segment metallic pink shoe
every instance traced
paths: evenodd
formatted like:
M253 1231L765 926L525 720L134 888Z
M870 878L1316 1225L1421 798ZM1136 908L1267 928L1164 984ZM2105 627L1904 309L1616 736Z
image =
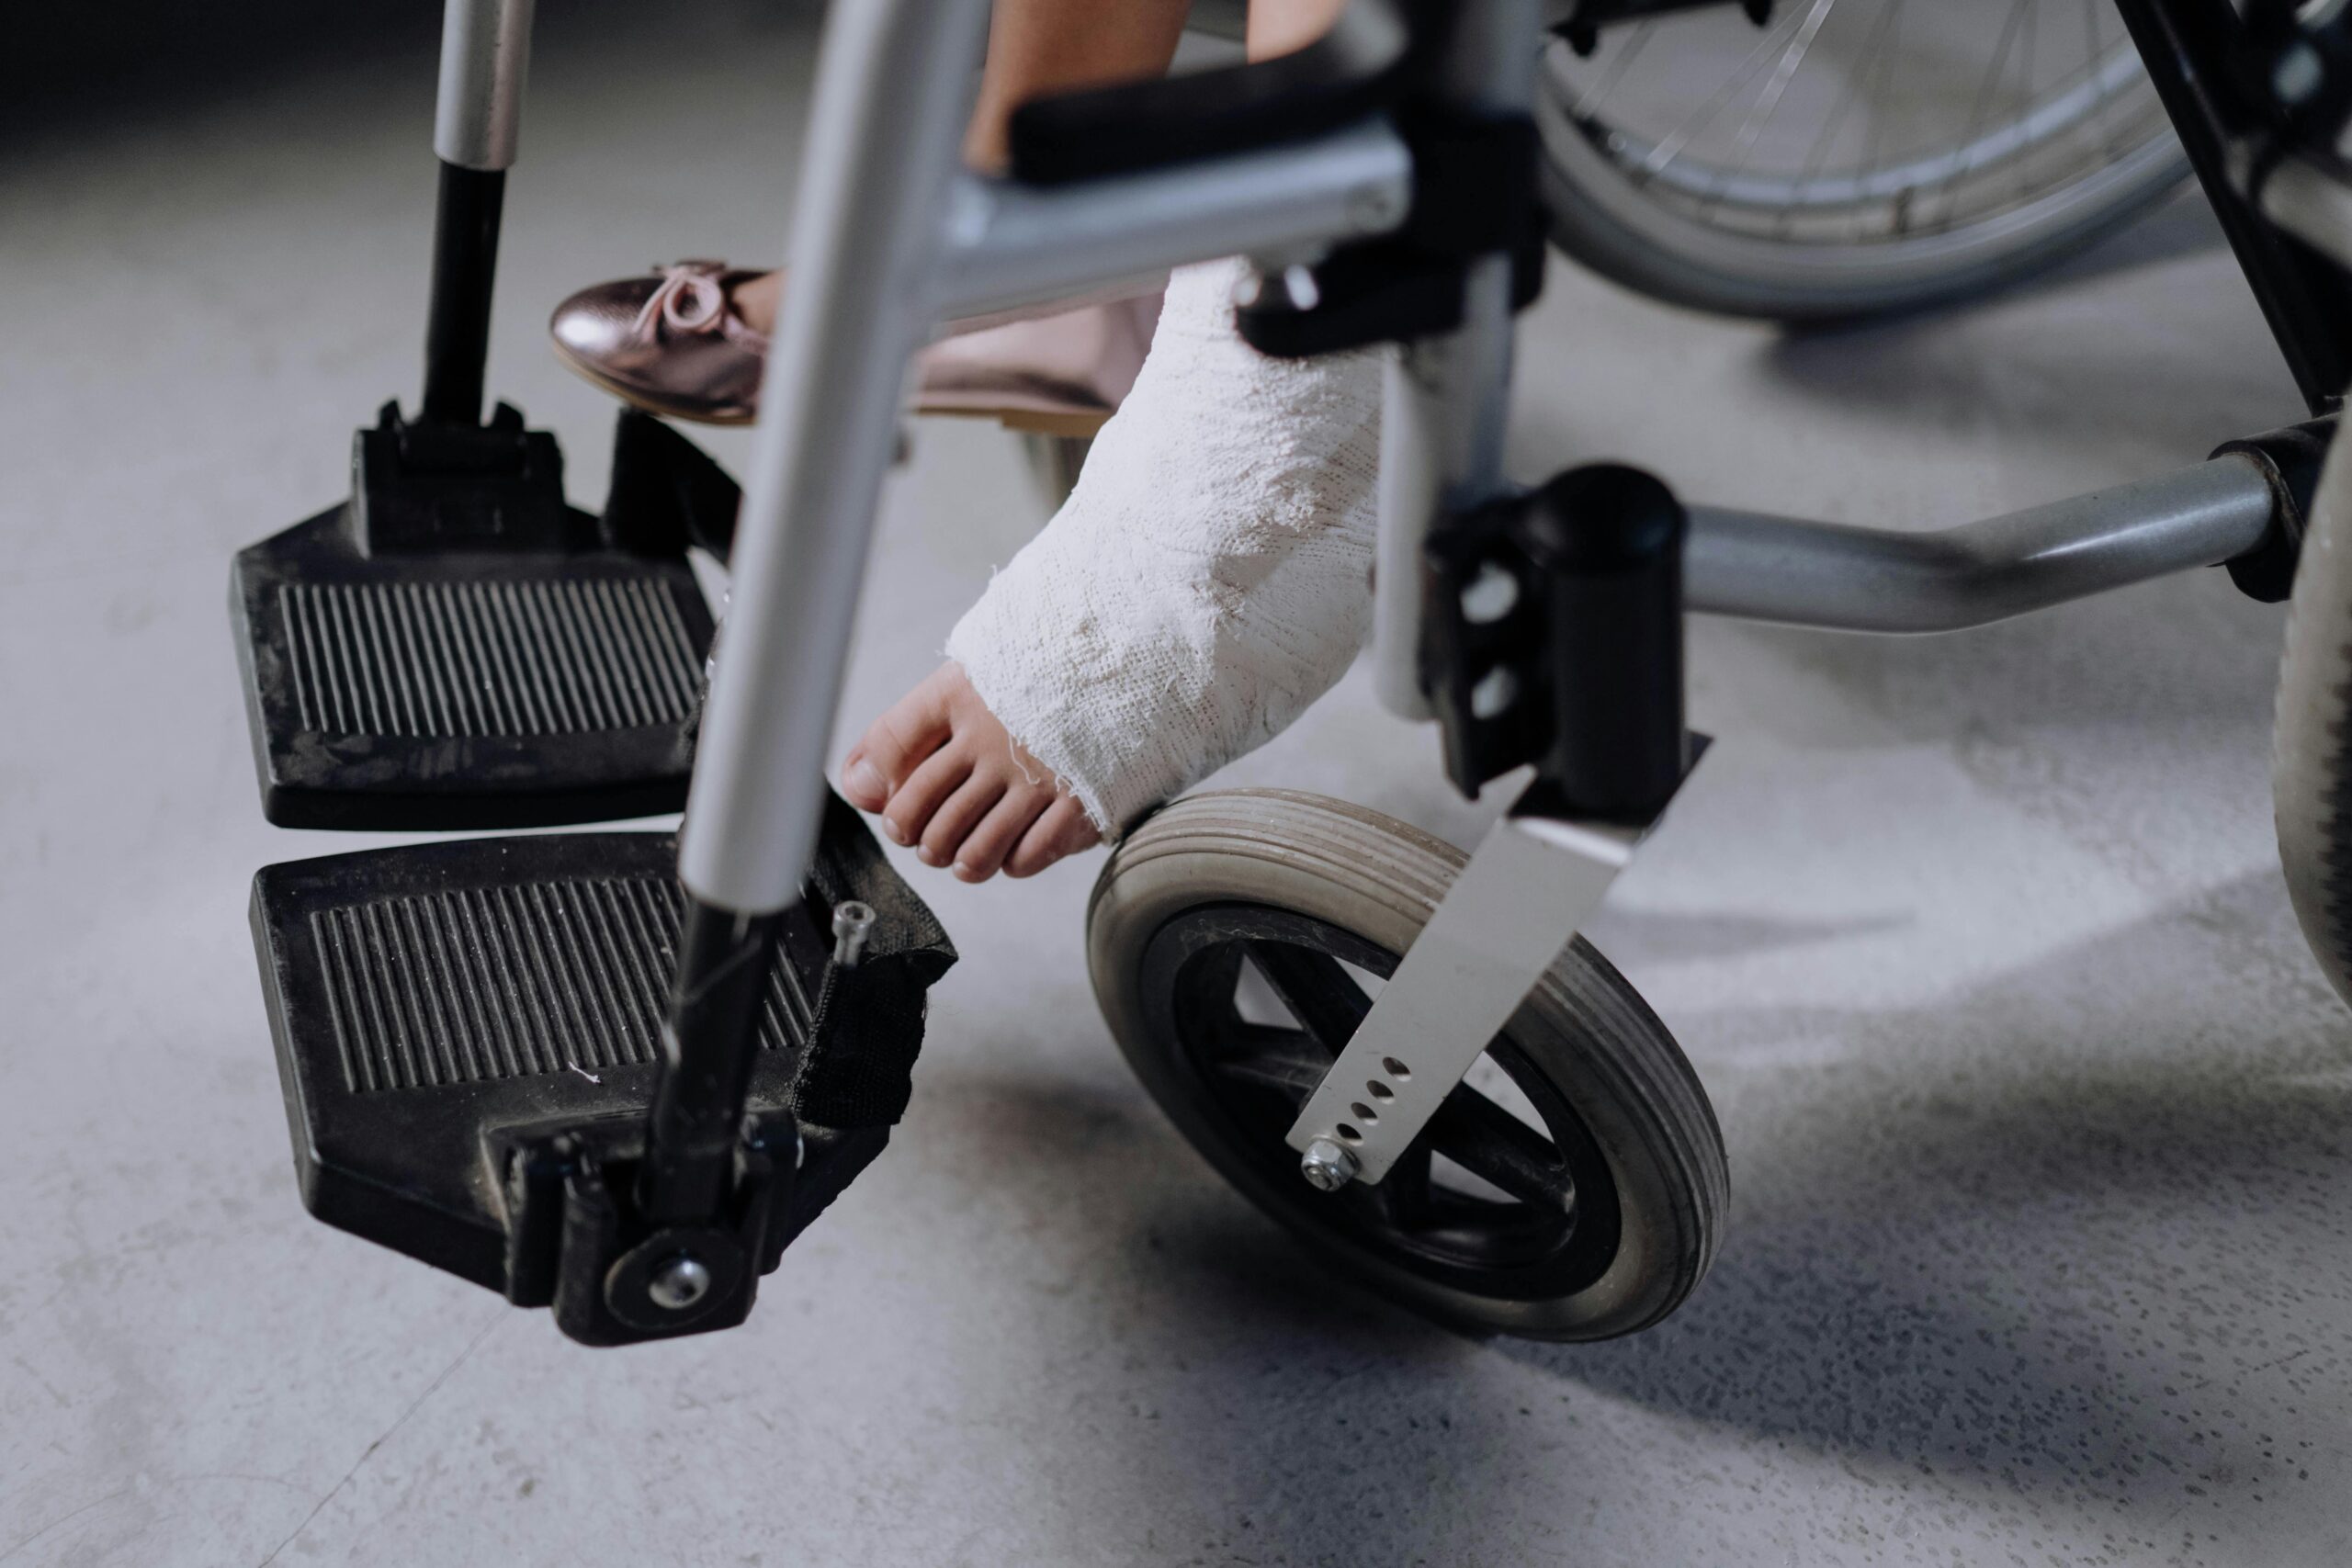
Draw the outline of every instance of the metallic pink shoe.
M1162 299L1156 290L1148 295L1087 305L944 337L919 355L915 409L918 413L991 418L1014 430L1060 436L1091 437L1118 408L1136 378L1151 342Z
M762 275L707 260L690 260L654 269L643 276L594 286L572 295L559 306L549 322L557 355L568 367L616 397L662 417L706 423L740 424L752 421L768 346L767 335L751 327L733 308L732 289Z
M763 275L709 260L690 260L580 291L559 306L549 323L558 356L571 369L616 397L662 417L698 423L739 425L753 420L769 340L736 313L732 290ZM1153 293L953 333L925 350L919 360L915 412L994 419L1013 429L1065 436L1090 436L1115 412L1140 367L1157 321L1160 297Z

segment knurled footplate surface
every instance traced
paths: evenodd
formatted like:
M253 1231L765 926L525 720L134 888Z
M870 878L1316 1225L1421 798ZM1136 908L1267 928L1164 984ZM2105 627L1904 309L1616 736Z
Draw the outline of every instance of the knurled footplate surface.
M497 1288L503 1266L501 1203L482 1161L485 1134L496 1129L563 1118L643 1117L650 1099L684 898L674 881L674 838L663 833L593 833L412 845L269 866L255 878L252 915L306 1202L319 1216ZM784 1108L808 1030L825 952L805 910L793 912L769 979L752 1108ZM418 1227L412 1212L422 1204L452 1223Z
M587 877L451 889L316 907L306 921L322 972L345 1089L363 1093L650 1065L656 1060L684 896L670 875ZM769 975L761 1043L773 1050L807 1040L815 1007L806 979L782 961Z
M277 614L293 682L296 715L305 729L322 735L435 738L560 735L677 724L691 715L700 677L700 656L679 604L657 574L551 576L539 573L495 581L391 581L280 584Z
M353 548L338 508L240 553L232 593L266 813L280 825L365 829L457 829L550 825L654 814L682 808L692 756L691 727L713 625L684 559L615 552L362 555Z
M684 908L672 834L604 832L438 841L266 866L254 877L251 918L304 1202L320 1219L494 1289L508 1289L508 1213L496 1165L517 1134L549 1128L628 1134L641 1130L661 1073L661 1041ZM856 813L834 796L808 875L807 900L786 912L764 992L747 1112L794 1116L804 1156L771 1242L777 1248L817 1216L881 1149L905 1104L922 1036L926 992L956 957L934 916L894 872ZM876 912L863 963L847 976L829 973L828 910L854 898Z

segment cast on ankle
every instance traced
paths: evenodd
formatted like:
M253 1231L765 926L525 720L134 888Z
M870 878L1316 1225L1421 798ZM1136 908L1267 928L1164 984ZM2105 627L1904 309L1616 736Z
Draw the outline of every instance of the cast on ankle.
M1075 796L1104 838L1114 838L1147 810L1278 733L1343 674L1369 632L1379 372L1374 353L1284 362L1256 355L1233 333L1230 300L1238 263L1182 268L1172 279L1151 354L1120 412L1103 430L1072 497L1047 527L1007 566L951 634L946 649L993 715Z

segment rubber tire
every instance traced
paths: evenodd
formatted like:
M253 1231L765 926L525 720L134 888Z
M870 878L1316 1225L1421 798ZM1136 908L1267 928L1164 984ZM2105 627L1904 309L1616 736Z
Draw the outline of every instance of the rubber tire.
M1542 69L1535 116L1544 152L1541 181L1554 243L1562 252L1619 284L1662 301L1715 313L1791 322L1828 321L1950 303L2002 287L2077 253L2141 215L2188 178L2187 157L2175 141L2156 141L2084 180L2038 199L2017 222L1892 244L1798 246L1728 234L1659 206L1623 178L1567 115L1548 69Z
M2273 768L2274 807L2282 868L2298 920L2326 976L2340 996L2352 1004L2352 442L2333 441L2316 487L2290 596L2276 709Z
M1118 846L1095 886L1088 911L1088 960L1099 1006L1134 1070L1193 1146L1244 1193L1322 1256L1396 1303L1454 1325L1538 1339L1588 1340L1629 1333L1656 1324L1682 1302L1709 1269L1729 1199L1727 1168L1719 1128L1702 1087L1668 1032L1629 984L1581 937L1564 953L1507 1030L1508 1037L1567 1098L1596 1140L1617 1184L1623 1231L1616 1257L1595 1282L1566 1297L1536 1301L1483 1296L1425 1278L1316 1224L1317 1195L1303 1181L1276 1184L1236 1152L1183 1058L1182 1047L1152 1021L1142 990L1143 960L1154 936L1169 919L1203 904L1250 902L1316 918L1396 954L1409 947L1466 859L1459 849L1375 812L1325 797L1280 790L1238 790L1193 795L1148 819Z

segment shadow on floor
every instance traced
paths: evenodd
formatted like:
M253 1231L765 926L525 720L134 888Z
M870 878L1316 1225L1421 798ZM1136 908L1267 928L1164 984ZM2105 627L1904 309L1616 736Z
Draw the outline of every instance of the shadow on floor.
M1151 1280L1127 1307L1161 1319L1148 1337L1184 1338L1189 1325L1238 1325L1232 1363L1190 1369L1227 1393L1215 1413L1158 1412L1158 1485L1224 1496L1255 1474L1271 1503L1249 1526L1265 1561L1405 1561L1430 1547L1411 1499L1441 1495L1457 1511L1618 1401L1883 1470L2112 1510L2133 1530L2176 1529L2185 1499L2222 1506L2308 1484L2269 1432L2295 1428L2298 1404L2341 1402L2352 1389L2352 1361L2332 1347L2296 1259L2337 1235L2352 1187L2352 1050L2324 993L2253 1012L2247 994L2299 983L2257 954L2279 939L2276 883L2256 875L1926 1009L1883 1013L1736 1012L1697 1021L1713 1053L1801 1035L1864 1048L1779 1086L1734 1169L1736 1213L1714 1271L1679 1314L1649 1333L1601 1346L1477 1343L1415 1324L1331 1276L1191 1162L1171 1166L1173 1137L1142 1104L1098 1087L992 1080L982 1093L1002 1156L1113 1220L1107 1271ZM1559 1405L1530 1408L1476 1367L1489 1353L1549 1373ZM1302 1418L1347 1446L1344 1480L1298 1484ZM2321 1019L2293 1039L2233 1039L2245 1016Z
M2259 315L2229 262L2226 244L2202 196L2190 189L2078 257L1987 296L1927 310L1784 332L1760 355L1759 372L1777 390L1892 424L1925 419L1964 426L1985 408L2027 404L2037 411L2037 427L2069 439L2124 439L2195 460L2219 441L2215 427L2254 430L2302 418L2292 383L2268 342ZM2107 285L2143 269L2209 256L2214 263L2216 307L2244 310L2246 349L2225 366L2184 361L2186 337L2163 321L2117 315Z

